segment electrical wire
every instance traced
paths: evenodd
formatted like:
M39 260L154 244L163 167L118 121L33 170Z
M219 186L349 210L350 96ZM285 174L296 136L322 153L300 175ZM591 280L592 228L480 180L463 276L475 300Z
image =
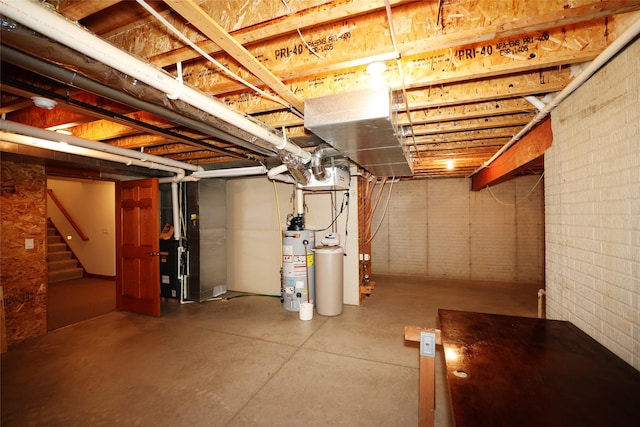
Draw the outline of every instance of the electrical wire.
M336 222L340 216L344 211L344 209L348 204L348 196L346 196L343 192L343 199L341 203L340 211L338 213L327 227L320 229L314 229L309 231L311 231L318 232L325 231L332 227ZM345 197L347 197L347 201L345 203Z
M145 9L183 42L189 46L205 58L211 62L228 76L255 91L265 97L283 106L292 111L296 109L293 106L263 90L258 88L233 72L216 60L190 40L143 0L135 0Z
M402 92L404 100L405 108L410 128L413 129L413 122L411 115L406 87L406 83L401 60L401 56L396 41L391 8L389 0L385 0L385 6L394 51L399 75L401 83ZM411 137L416 156L420 159L420 154L415 136L412 130Z
M322 56L314 49L309 45L303 36L299 28L295 28L300 38L309 51L313 54L320 59L326 59ZM290 15L291 11L291 10L286 0L281 0Z
M347 253L346 247L348 239L347 238L348 234L349 214L350 211L349 206L349 198L350 194L349 191L351 190L346 190L345 194L347 198L346 203L346 214L344 238L344 244L343 246L345 257Z
M382 216L378 225L373 232L370 237L364 244L368 244L375 236L379 230L380 227L388 210L389 202L391 197L393 186L395 182L395 177L393 177L391 183L388 195L387 201L386 201Z
M499 204L503 206L510 207L518 206L520 204L524 202L522 198L520 202L510 203L504 202L498 199L496 195L492 191L490 186L486 187L489 193L495 201ZM534 185L530 190L525 196L524 199L528 198L535 190L544 177L544 171L540 176L540 177Z

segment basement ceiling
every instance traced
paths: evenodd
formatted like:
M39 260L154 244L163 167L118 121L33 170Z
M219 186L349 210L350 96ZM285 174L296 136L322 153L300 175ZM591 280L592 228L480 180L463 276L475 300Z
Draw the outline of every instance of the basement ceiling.
M305 127L305 104L330 95L344 98L381 85L390 87L389 120L398 146L415 178L471 176L532 120L541 104L554 96L640 16L640 1L549 0L539 1L477 0L300 0L209 0L201 1L179 0L150 1L146 4L197 47L189 46L138 2L109 0L47 0L49 13L62 16L123 51L183 79L184 84L225 105L276 136L285 137L308 152L324 140ZM38 33L37 22L18 22L3 16L1 32L1 113L9 120L48 130L63 129L78 137L213 169L261 164L271 167L280 163L276 147L198 108L170 98L121 71ZM30 100L36 95L58 101L53 110L37 109ZM543 167L541 158L533 159L515 173L540 173ZM370 63L383 63L385 68L378 77L366 72ZM365 165L359 164L377 176L386 175ZM2 143L3 151L15 151L10 143ZM231 77L219 65L243 80Z

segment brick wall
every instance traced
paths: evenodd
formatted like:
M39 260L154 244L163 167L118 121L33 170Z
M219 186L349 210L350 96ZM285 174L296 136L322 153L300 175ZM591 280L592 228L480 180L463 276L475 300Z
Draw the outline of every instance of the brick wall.
M640 90L640 41L636 40L552 112L554 143L545 155L547 316L551 318L569 320L635 367L640 368Z
M394 184L386 213L380 223L391 185L387 186L374 216L372 229L380 226L372 242L372 273L415 275L438 278L469 279L544 283L544 217L542 184L537 184L540 176L528 176L518 178L478 192L470 192L468 179L448 179L401 181Z

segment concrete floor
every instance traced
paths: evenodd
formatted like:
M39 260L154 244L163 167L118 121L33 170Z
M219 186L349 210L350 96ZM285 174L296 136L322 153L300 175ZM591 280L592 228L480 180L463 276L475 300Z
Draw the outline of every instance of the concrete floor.
M418 348L403 341L404 325L437 327L437 308L455 309L536 317L538 286L464 281L434 280L406 277L376 276L376 289L361 307L345 306L343 315L333 317L314 316L312 321L299 321L297 313L284 312L277 298L251 296L209 303L180 305L172 300L163 303L163 314L159 319L116 311L13 346L1 358L2 426L277 426L416 426L418 417ZM451 426L442 352L437 351L436 426Z

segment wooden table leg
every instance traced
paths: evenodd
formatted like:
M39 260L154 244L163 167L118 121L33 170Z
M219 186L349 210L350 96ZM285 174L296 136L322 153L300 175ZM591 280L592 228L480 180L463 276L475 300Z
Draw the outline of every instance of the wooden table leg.
M441 344L440 330L407 326L405 326L405 340L412 341L420 342L419 372L419 402L418 423L419 427L434 427L435 423L435 364L436 344Z
M435 358L433 357L420 355L420 365L419 370L420 374L419 387L419 427L433 427L435 424Z

